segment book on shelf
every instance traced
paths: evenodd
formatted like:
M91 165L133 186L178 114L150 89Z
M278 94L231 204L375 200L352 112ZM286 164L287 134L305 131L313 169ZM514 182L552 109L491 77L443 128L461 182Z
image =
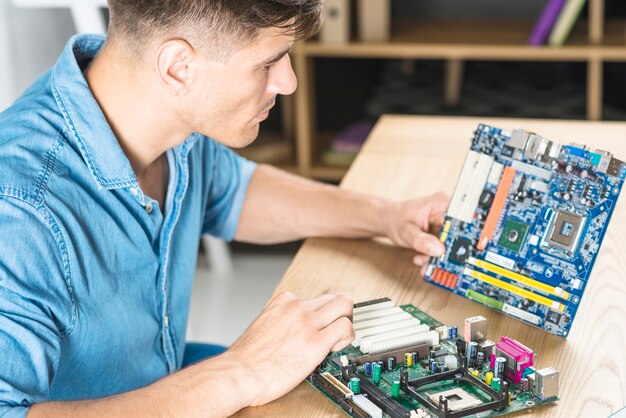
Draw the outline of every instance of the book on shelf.
M349 166L352 162L373 128L373 124L366 122L357 122L347 126L341 133L334 138L329 149L322 154L322 159L325 164L337 166Z
M558 18L550 35L548 42L550 46L560 46L564 45L574 26L587 0L567 0Z
M531 45L538 46L546 44L552 30L565 4L566 0L547 0L546 5L538 19L533 29L529 38L529 44Z

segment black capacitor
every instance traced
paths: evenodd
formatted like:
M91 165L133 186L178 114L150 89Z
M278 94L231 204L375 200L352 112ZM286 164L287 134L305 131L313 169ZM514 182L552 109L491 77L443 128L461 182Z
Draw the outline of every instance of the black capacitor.
M381 371L385 371L385 362L383 361L379 361L378 363L381 367Z
M481 351L480 350L477 354L476 361L476 367L480 369L483 365L485 357L484 353Z
M457 352L462 355L465 355L465 346L466 344L464 340L462 339L457 339L456 342Z
M417 352L411 352L412 360L413 365L417 365L418 361L418 357Z
M392 371L394 370L396 365L396 361L395 357L389 357L387 361L387 369L388 371Z

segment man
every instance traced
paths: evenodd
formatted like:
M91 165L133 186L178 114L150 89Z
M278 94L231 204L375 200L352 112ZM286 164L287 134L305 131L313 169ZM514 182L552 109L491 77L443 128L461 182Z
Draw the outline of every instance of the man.
M225 147L244 147L256 139L259 128L279 94L293 94L297 83L287 55L295 40L315 33L320 26L322 0L110 0L110 37L80 36L71 39L56 65L33 84L15 104L0 115L0 333L0 415L12 417L169 416L227 416L246 406L265 404L294 388L330 351L344 348L354 338L351 324L352 302L345 296L329 294L303 300L290 293L278 294L227 352L184 368L186 322L200 234L205 233L246 242L272 243L317 236L367 237L386 236L398 245L416 249L415 264L419 266L444 249L432 233L438 228L447 198L440 196L398 203L339 190L244 160Z

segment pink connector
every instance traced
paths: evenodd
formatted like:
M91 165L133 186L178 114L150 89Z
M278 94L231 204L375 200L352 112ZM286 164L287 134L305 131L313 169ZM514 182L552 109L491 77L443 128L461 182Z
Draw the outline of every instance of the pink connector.
M490 366L493 368L495 365L495 361L496 357L502 357L506 358L507 362L505 370L505 377L517 384L521 383L523 372L524 369L533 365L533 351L515 340L507 337L501 337L501 341L495 345L495 352L491 354Z

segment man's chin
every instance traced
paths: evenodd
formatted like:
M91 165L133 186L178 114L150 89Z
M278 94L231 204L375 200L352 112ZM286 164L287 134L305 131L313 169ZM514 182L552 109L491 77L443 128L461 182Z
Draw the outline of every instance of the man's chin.
M236 136L232 137L211 137L216 141L231 148L238 149L247 147L251 144L258 138L259 134L259 126L257 123L257 126L247 132L242 132L241 135Z

